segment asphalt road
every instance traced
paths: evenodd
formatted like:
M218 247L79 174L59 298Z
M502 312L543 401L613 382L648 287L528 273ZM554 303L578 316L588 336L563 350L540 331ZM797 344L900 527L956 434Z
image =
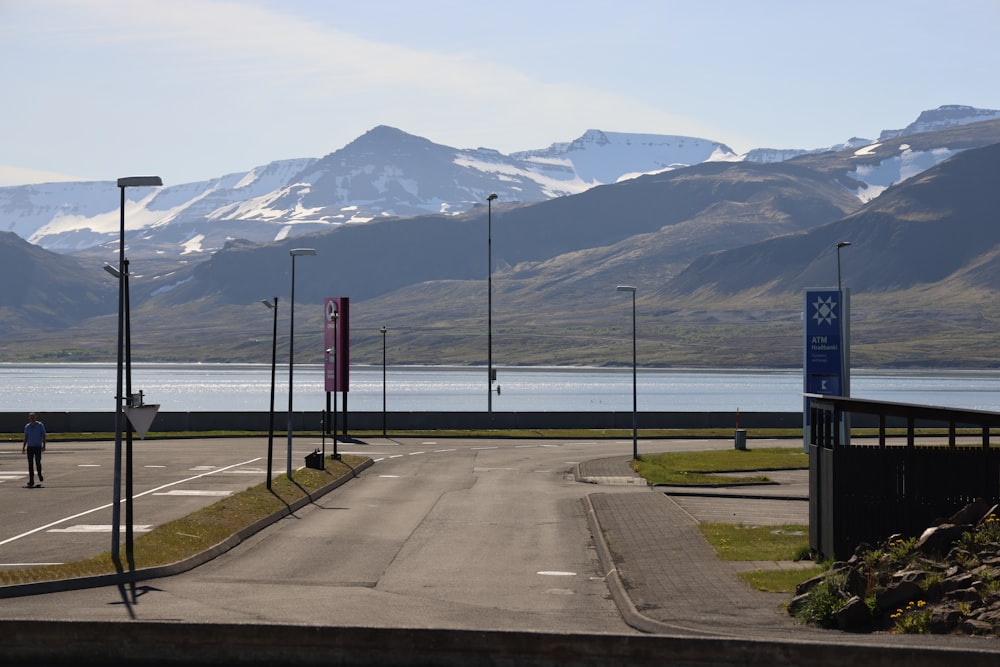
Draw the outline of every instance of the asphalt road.
M7 599L0 608L0 618L60 620L179 620L190 622L279 623L392 627L631 633L611 599L588 529L582 499L596 487L573 480L573 466L582 460L631 453L631 441L377 439L362 445L340 443L340 452L367 455L377 462L359 477L209 563L182 575L145 582L134 606L114 587ZM113 443L53 443L45 455L45 488L23 489L25 463L16 444L0 448L0 491L5 509L0 536L0 568L72 560L110 549ZM156 525L185 514L220 497L264 481L266 466L266 438L137 442L135 449L135 526ZM731 441L640 441L640 452L733 446ZM295 440L296 467L321 442L313 438ZM275 449L274 472L284 472L284 440Z

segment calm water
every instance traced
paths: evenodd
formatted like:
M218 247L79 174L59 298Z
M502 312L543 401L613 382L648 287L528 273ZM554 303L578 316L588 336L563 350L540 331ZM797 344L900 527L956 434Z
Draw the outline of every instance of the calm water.
M800 371L676 370L638 370L638 407L640 411L801 411L802 376ZM270 364L133 364L133 392L143 390L146 403L159 403L163 412L266 411L270 403L271 371ZM493 396L493 411L627 411L632 409L632 369L498 368L498 380L502 394ZM45 412L114 411L115 364L0 364L0 412ZM1000 372L853 372L851 393L856 397L994 411L1000 410ZM389 411L486 411L486 368L418 367L389 367L386 371L386 406ZM352 367L348 406L351 411L381 411L383 398L382 367ZM294 406L296 410L321 410L326 402L321 365L295 365ZM287 410L288 368L278 366L274 404L279 411Z

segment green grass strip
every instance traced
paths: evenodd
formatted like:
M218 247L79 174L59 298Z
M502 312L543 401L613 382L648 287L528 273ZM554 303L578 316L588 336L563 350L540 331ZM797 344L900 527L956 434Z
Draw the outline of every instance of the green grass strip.
M775 447L771 448L749 448L745 450L722 450L695 452L678 452L650 455L640 455L637 461L633 462L633 468L651 484L692 485L731 485L739 483L760 483L769 481L765 475L723 476L712 473L790 469L808 469L810 458L799 449Z

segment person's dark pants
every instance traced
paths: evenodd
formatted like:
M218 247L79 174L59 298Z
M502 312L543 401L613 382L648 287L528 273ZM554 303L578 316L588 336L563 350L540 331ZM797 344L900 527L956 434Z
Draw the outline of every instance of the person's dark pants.
M26 447L28 464L29 478L29 485L34 483L35 470L37 467L37 472L39 477L39 481L43 481L41 460L42 456L42 447Z

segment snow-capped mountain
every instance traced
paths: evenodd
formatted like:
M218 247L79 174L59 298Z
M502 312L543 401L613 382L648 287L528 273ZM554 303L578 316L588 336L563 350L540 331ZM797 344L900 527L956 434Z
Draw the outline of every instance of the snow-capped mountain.
M211 180L152 189L126 189L126 219L132 256L155 254L177 256L215 252L235 237L263 243L313 232L336 225L367 222L375 218L416 216L430 213L459 214L483 203L488 194L496 192L502 202L533 203L579 192L633 175L735 157L725 145L701 139L601 132L593 129L574 142L510 156L485 148L470 150L445 147L390 127L380 125L326 157L285 160ZM0 231L11 231L41 247L58 252L76 252L117 241L120 219L119 191L113 182L48 183L0 188Z
M207 181L154 188L126 188L126 218L130 255L179 259L214 253L234 238L258 243L275 241L346 224L361 224L378 218L460 214L484 203L489 193L496 192L501 203L534 203L583 192L598 185L708 162L743 161L768 163L833 151L860 151L864 160L850 176L858 182L858 198L866 202L892 184L932 166L954 153L948 146L916 156L893 156L891 165L880 166L877 152L864 150L879 143L854 137L841 145L818 149L757 149L738 156L725 144L700 138L590 130L574 141L507 155L487 148L459 149L441 145L390 127L378 126L325 157L282 160ZM9 231L45 249L66 253L100 249L105 244L117 244L120 193L114 182L79 182L0 187L0 231ZM907 129L882 132L880 143L902 135L1000 118L1000 111L952 105L924 112Z
M896 130L883 130L879 137L879 142L907 135L940 130L951 127L959 126L981 121L992 120L1000 118L1000 110L980 109L963 105L945 105L933 110L923 111L914 122L902 129Z

